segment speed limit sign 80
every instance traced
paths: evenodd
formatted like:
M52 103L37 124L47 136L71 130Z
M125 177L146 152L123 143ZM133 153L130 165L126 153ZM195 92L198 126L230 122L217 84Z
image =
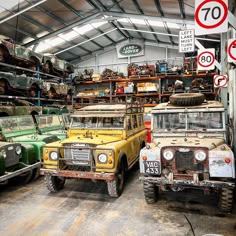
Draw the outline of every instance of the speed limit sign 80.
M207 49L199 49L198 51L197 62L197 66L198 70L214 70L215 66L215 49L213 48Z
M228 0L196 0L195 3L195 34L198 35L204 35L209 34L226 32L228 29L228 20L227 22L228 14Z

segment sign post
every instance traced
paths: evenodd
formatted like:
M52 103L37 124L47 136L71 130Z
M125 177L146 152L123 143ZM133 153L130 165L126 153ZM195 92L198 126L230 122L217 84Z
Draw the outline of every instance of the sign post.
M236 62L236 39L232 39L228 40L228 47L227 51L228 55L228 62Z
M191 30L187 30L179 31L179 52L182 53L191 52L195 51L195 43L194 34L194 30L190 29Z
M198 35L205 35L219 33L227 32L228 28L228 0L195 0L195 34Z
M199 49L198 51L197 62L197 66L198 70L214 70L215 66L215 49L213 48L210 48L206 49Z
M215 87L220 88L224 88L228 86L228 81L229 81L227 76L225 75L215 75L214 78L214 87L217 88Z

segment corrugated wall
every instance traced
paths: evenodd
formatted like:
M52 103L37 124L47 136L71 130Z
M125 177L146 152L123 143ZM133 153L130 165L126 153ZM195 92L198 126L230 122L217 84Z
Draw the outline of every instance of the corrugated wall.
M78 65L79 70L89 69L90 68L95 70L95 73L101 73L106 67L115 71L122 72L126 75L127 75L127 66L129 62L127 58L122 59L118 59L117 56L116 49L112 49L111 51L98 55L97 59L94 57L90 59L78 64L77 67ZM136 57L132 57L130 58L130 62L136 63L141 65L147 62L149 64L154 64L158 60L166 60L167 57L169 63L172 64L181 65L182 63L182 59L183 55L178 53L178 50L170 49L161 48L146 45L145 48L145 54L144 56Z

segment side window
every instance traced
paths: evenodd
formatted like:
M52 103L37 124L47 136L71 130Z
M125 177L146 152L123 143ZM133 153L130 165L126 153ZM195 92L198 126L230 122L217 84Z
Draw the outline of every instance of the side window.
M139 127L144 125L142 124L144 123L143 120L143 116L144 115L140 114L138 116Z
M137 122L137 116L136 115L132 115L133 129L134 129L138 127Z
M126 116L126 124L127 130L131 130L132 129L131 122L131 117L130 116Z

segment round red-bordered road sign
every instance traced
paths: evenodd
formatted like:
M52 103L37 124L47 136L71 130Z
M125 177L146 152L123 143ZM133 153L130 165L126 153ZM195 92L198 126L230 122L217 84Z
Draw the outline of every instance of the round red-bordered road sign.
M236 60L236 56L232 55L232 54L231 50L234 45L236 48L236 40L235 40L232 42L231 43L228 48L228 55L234 60Z
M215 87L222 88L222 87L226 87L226 85L227 85L229 80L227 76L223 75L218 75L214 76L214 83ZM224 78L221 80L224 80L224 83L220 85L219 82L219 77L220 77Z
M197 63L202 67L207 68L205 67L210 67L214 62L215 61L215 57L213 53L209 51L205 51L203 52L199 55L198 55L197 59ZM212 60L209 64L205 65L200 62L200 59L203 54L209 54L212 58Z
M203 28L208 29L212 29L217 27L221 25L226 19L228 15L228 8L225 2L221 0L206 0L204 1L200 4L199 5L197 9L196 10L195 15L195 19L198 25ZM216 2L222 5L222 6L224 10L223 16L221 20L218 22L212 25L207 25L201 22L199 18L199 13L202 8L205 4L206 4L210 2Z

